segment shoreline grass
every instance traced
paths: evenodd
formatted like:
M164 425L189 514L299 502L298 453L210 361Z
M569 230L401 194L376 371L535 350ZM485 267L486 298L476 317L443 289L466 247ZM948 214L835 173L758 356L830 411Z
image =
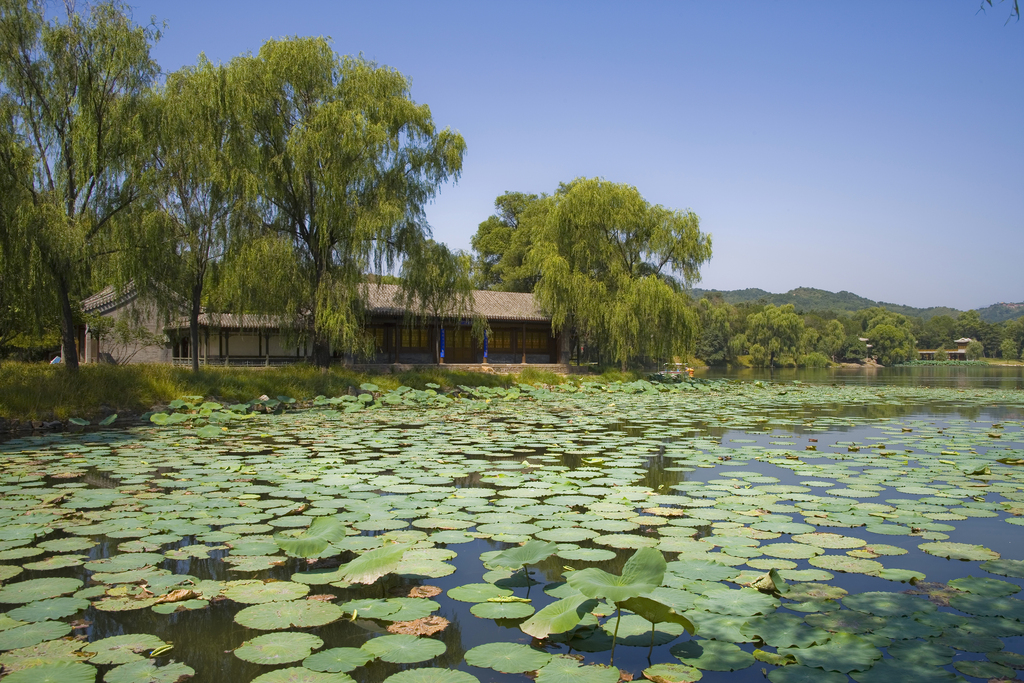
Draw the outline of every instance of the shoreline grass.
M108 413L139 414L183 396L199 396L231 402L245 402L263 395L292 397L300 401L311 399L318 395L339 396L367 381L387 390L404 385L423 390L428 382L447 387L462 385L509 386L516 383L556 384L581 381L582 377L606 382L635 380L644 374L610 371L602 375L567 376L528 368L519 373L502 374L490 372L453 371L442 368L424 368L394 373L366 373L343 367L333 367L325 373L308 364L260 368L232 367L204 367L196 374L187 368L164 365L134 365L118 366L99 364L82 365L76 377L63 366L9 362L0 365L0 418L11 420L65 420L70 417L92 418Z

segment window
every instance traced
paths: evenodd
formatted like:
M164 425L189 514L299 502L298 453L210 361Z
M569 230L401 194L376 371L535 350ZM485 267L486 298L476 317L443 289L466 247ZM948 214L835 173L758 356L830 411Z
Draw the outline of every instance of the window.
M546 332L540 331L530 331L526 331L525 348L528 350L548 350L548 345L549 336Z
M492 332L488 339L489 348L495 350L511 350L511 331L505 330L498 330Z
M401 346L404 348L425 348L429 345L428 336L428 331L423 328L410 328L406 327L401 329Z

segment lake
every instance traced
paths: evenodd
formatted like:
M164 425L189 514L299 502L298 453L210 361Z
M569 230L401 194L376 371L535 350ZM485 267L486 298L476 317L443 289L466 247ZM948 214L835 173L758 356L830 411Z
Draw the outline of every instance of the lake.
M548 683L615 683L622 676L660 681L795 682L985 680L1013 675L1024 663L1024 397L1019 370L994 375L969 366L868 374L842 371L706 379L661 386L643 382L575 387L461 388L448 392L406 390L327 400L306 411L271 402L278 414L251 413L252 406L180 404L169 424L21 438L1 443L0 658L10 681L175 681L191 673L194 681L460 683L487 681ZM626 605L617 621L614 603L630 593L649 600ZM640 615L661 605L656 625Z

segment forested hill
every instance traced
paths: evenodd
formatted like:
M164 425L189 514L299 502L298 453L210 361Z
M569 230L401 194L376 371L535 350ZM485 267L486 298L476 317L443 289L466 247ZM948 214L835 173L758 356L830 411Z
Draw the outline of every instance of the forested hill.
M950 315L955 317L961 311L948 307L919 308L871 300L847 291L833 292L819 289L802 287L778 294L757 288L726 291L696 289L692 292L695 298L708 297L720 295L724 301L732 304L762 300L778 305L792 303L798 311L832 311L838 313L850 313L867 308L880 306L904 315L927 319L939 315ZM998 303L978 310L980 317L987 322L994 323L1012 319L1024 315L1024 302L1012 304Z

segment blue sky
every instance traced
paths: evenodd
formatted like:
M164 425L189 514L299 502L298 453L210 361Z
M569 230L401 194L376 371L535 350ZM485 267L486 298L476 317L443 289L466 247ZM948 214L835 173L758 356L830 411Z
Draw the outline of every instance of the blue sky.
M259 48L266 39L291 35L329 35L338 53L357 54L398 69L412 80L412 98L431 107L437 125L461 131L468 143L462 179L444 188L427 213L435 238L468 250L470 237L503 191L552 192L560 182L584 175L632 184L651 202L694 210L713 237L714 258L703 270L702 287L722 289L757 287L780 292L799 286L852 291L869 298L918 306L945 305L966 309L1024 297L1024 21L1007 23L1008 1L980 13L978 0L919 0L839 2L379 2L131 0L137 22L153 16L168 23L154 55L167 72L193 62L201 51L216 63Z

